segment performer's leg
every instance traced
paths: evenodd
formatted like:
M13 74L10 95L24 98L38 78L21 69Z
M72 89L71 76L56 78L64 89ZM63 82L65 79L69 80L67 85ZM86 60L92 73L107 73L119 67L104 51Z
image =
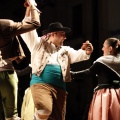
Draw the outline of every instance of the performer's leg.
M3 103L3 106L6 120L8 119L9 120L9 119L16 120L14 119L18 120L17 105L17 94L18 86L17 88L18 84L18 81L16 73L13 71L6 71L4 72L0 72L0 77L2 85L1 94L2 99Z
M51 92L51 88L46 85L42 84L36 84L31 86L31 90L35 106L36 110L37 109L35 113L35 116L36 120L47 120L49 117L52 111L53 100Z

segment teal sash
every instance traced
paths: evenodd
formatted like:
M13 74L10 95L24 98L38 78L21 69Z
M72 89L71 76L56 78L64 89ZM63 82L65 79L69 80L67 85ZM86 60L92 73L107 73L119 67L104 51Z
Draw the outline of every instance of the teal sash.
M62 68L58 65L55 65L47 64L45 68L41 74L40 76L36 76L35 74L32 74L32 78L30 82L30 86L37 83L43 83L50 84L55 86L60 87L64 89L66 89L66 84L63 80L61 69Z

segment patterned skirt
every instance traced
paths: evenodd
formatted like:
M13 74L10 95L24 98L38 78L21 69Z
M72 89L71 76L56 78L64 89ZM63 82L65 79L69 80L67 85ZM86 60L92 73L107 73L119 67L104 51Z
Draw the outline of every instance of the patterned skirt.
M99 90L98 90L94 93L93 97L89 110L88 116L88 120L120 120L120 88L116 89L110 88L112 89L106 88L106 89L104 88Z

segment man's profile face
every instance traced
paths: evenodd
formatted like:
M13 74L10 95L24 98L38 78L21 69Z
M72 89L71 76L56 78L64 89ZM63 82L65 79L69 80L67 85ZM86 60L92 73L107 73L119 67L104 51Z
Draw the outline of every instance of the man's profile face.
M66 38L65 32L61 31L56 31L58 32L53 32L52 34L53 38L52 42L57 46L59 47L63 45L63 43Z

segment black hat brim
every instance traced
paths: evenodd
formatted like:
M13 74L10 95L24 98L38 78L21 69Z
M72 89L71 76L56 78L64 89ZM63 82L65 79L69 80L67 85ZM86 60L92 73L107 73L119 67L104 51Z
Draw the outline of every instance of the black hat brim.
M60 31L65 31L63 32L67 33L71 32L71 29L67 27L62 27L64 28L57 28L44 30L42 32L43 35L53 32Z

